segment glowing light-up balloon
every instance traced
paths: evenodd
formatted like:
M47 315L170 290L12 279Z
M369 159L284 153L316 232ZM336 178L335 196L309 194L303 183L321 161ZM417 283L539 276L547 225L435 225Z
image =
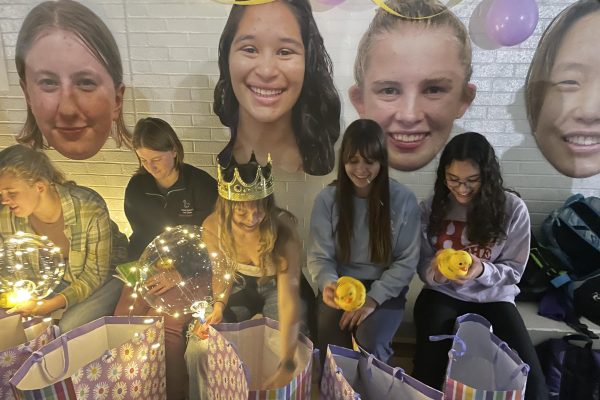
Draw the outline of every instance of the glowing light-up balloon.
M512 46L522 42L528 38L534 31L539 18L539 11L535 0L494 0L489 9L486 18L486 29L489 36L499 44L505 46Z
M17 232L15 235L5 238L0 249L0 307L11 308L24 302L40 300L48 296L61 281L65 271L65 263L59 248L45 237L21 232Z
M203 319L207 311L215 301L223 298L232 281L234 270L232 265L215 253L210 253L204 240L205 233L200 226L181 225L168 229L150 243L142 254L138 263L130 268L135 268L139 277L133 296L141 295L152 307L161 312L177 317L187 314L192 314L199 319Z

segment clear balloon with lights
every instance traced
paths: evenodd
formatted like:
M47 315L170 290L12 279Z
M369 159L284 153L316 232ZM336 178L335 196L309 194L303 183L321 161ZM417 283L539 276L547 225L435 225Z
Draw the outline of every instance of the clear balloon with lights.
M182 225L174 227L169 227L149 244L142 254L138 262L127 264L128 271L118 272L130 286L134 286L133 296L136 302L140 296L158 311L177 317L190 314L202 321L216 300L223 299L233 279L234 266L223 257L214 252L210 252L205 240L208 234L199 226ZM129 273L129 278L125 277L125 273Z
M59 247L55 246L47 237L22 232L18 232L14 235L4 238L0 252L0 308L11 308L30 301L37 301L49 296L61 281L64 274L66 266Z

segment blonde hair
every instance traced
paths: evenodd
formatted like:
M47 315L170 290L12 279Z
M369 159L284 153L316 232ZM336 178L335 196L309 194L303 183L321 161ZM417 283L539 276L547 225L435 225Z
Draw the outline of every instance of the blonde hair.
M21 144L17 144L0 151L0 176L7 174L12 174L15 178L23 180L31 184L41 181L45 181L50 184L75 184L71 181L67 181L64 174L54 166L48 156L42 151L32 149Z
M255 200L259 209L265 212L265 216L259 226L260 237L258 253L259 253L259 267L262 273L263 277L267 277L267 265L270 263L276 267L277 271L284 272L280 267L282 264L281 259L282 245L293 236L291 231L279 221L281 213L287 214L295 224L296 219L291 213L277 207L273 195L270 195L263 199ZM244 207L247 202L237 202L218 197L215 208L215 212L218 218L219 228L220 233L219 242L224 255L229 259L237 262L236 241L232 231L232 222L234 210L239 207Z
M354 66L354 74L355 82L359 87L363 86L365 73L369 66L369 54L376 37L382 34L390 32L401 24L430 28L448 27L452 30L460 45L459 59L465 68L465 83L469 82L472 72L472 51L470 41L466 27L458 17L445 6L436 0L390 0L385 3L388 7L404 17L398 17L381 8L377 12L360 41Z
M123 67L118 47L112 34L103 21L91 10L78 2L70 0L59 0L57 1L46 1L39 4L30 11L23 23L17 38L15 60L17 72L21 81L26 82L26 66L25 61L27 54L35 41L41 33L49 29L62 29L73 33L83 42L99 62L107 70L113 81L115 88L123 84ZM43 135L36 121L31 109L28 104L26 121L21 131L17 136L17 141L30 146L35 149L46 148L43 139ZM123 145L131 149L131 135L127 129L124 121L122 107L121 111L111 130L111 134L119 147Z

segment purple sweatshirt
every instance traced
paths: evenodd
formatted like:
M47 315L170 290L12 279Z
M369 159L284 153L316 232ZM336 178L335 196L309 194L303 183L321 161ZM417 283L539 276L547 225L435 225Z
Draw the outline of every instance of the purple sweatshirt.
M427 227L431 210L432 198L420 203L422 231L421 251L418 272L426 287L460 300L480 303L504 301L514 303L514 298L519 292L517 285L520 280L528 259L530 240L530 221L528 211L524 202L518 196L506 191L506 213L507 217L506 238L490 246L482 246L470 243L466 236L466 221L468 206L457 203L452 195L450 210L444 222L445 227L444 234L432 237L427 236ZM433 273L430 267L436 252L441 249L450 247L456 250L464 250L481 258L484 270L480 277L461 285L451 282L440 284L433 280Z

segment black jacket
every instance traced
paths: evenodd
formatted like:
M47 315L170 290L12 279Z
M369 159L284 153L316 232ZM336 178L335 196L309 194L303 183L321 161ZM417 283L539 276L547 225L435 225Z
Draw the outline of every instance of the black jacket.
M124 211L132 229L128 251L129 260L138 259L148 244L168 226L187 225L201 225L206 217L213 211L217 196L217 183L208 173L190 165L183 163L178 179L174 185L170 187L165 195L160 192L153 176L145 172L134 175L130 180L125 191Z

